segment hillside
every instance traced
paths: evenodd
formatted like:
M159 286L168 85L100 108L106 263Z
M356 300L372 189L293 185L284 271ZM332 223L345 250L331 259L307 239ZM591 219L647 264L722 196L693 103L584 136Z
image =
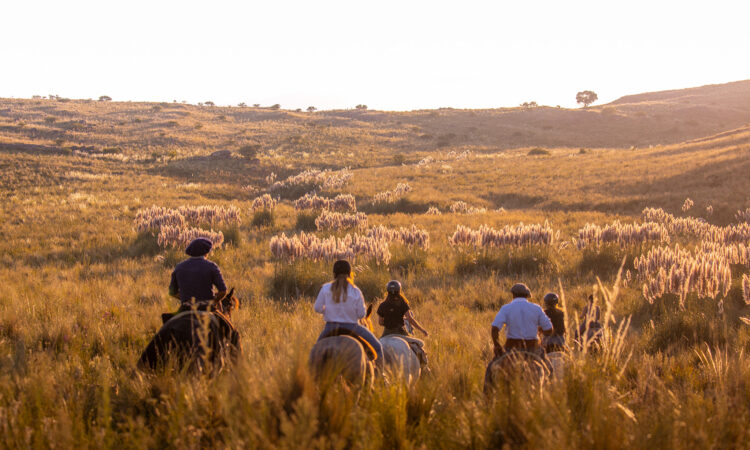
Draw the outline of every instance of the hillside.
M105 148L133 157L176 158L203 155L222 149L235 150L246 144L261 144L261 155L308 154L312 163L324 163L334 153L338 162L359 166L362 157L386 163L397 153L461 150L492 151L523 147L580 147L625 148L676 143L715 134L750 123L750 80L727 84L628 96L609 104L580 109L546 107L481 110L458 110L447 108L426 111L392 112L352 110L308 113L264 108L196 106L174 103L103 102L61 99L40 99L34 100L0 99L0 145L30 144L41 150L54 151L84 147L84 151L100 152Z

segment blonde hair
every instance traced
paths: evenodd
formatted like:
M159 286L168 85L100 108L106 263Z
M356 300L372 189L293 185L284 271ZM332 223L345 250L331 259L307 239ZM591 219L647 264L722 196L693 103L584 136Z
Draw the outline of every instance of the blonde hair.
M345 303L347 291L349 283L353 285L353 282L349 275L343 274L338 274L332 284L332 296L335 303L341 303L342 292L344 294L343 298Z

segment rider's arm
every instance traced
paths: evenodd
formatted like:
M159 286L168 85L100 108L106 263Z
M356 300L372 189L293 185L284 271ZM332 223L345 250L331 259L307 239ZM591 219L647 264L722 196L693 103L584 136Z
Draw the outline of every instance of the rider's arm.
M499 341L499 334L501 330L505 325L505 311L501 308L492 323L492 331L491 329L492 338L496 355L502 348Z
M430 335L429 334L417 321L413 314L411 310L406 311L406 320L408 320L411 324L414 327L420 331L426 336Z
M500 329L497 327L493 325L491 330L491 334L493 343L495 350L500 349L501 347L499 340Z
M553 332L553 326L551 321L547 315L545 314L541 308L539 308L538 324L538 328L541 333L545 336L550 336Z
M363 295L361 291L357 288L355 288L358 294L358 298L355 305L356 307L356 313L358 318L361 319L366 317L367 313L365 305L365 300Z
M176 276L174 272L173 272L171 276L171 280L168 291L170 296L174 297L175 298L180 299L179 293L179 289Z
M324 313L325 309L325 297L326 293L323 291L327 289L325 284L320 290L314 305L314 311L321 314Z
M227 289L222 275L218 265L214 264L212 270L212 283L216 288L218 292L215 298L223 298L224 295L226 295Z

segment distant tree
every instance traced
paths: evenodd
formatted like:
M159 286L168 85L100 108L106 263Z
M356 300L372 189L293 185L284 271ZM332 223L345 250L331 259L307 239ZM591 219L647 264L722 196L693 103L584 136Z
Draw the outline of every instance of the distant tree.
M597 101L598 97L596 93L587 89L586 91L582 91L577 93L576 98L577 103L582 104L585 109L587 107L591 104Z
M252 105L255 109L256 108L261 107L259 106L261 105L257 103Z
M308 112L311 113L315 112L317 109L317 108L313 106L309 106L307 109Z
M36 99L36 100L44 98L42 96L38 95L34 95L33 94L32 99Z
M297 108L296 107L295 112L301 112L302 110L301 108Z
M99 97L99 101L112 101L112 99L111 97L106 95L103 95Z
M281 106L280 104L275 104L270 106L270 109L275 110L279 110Z
M215 103L211 101L207 101L203 103L205 104L204 105L212 107L215 106Z
M536 101L533 101L529 102L525 102L519 105L522 107L527 109L531 108L535 108L539 106L538 105Z
M242 102L237 105L239 107L245 107L247 106L246 103Z
M359 104L354 107L358 110L367 110L368 106L363 104Z

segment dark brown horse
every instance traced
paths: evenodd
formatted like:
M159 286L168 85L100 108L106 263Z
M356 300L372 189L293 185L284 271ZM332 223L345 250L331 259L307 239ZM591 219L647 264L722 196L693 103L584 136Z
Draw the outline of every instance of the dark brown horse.
M221 369L228 361L235 361L240 351L240 337L230 320L231 312L239 306L239 302L233 295L235 289L231 289L223 298L191 304L183 304L175 314L162 314L163 325L142 353L138 363L139 367L145 369L155 369L167 366L170 361L178 368L186 368L203 372L212 372Z

